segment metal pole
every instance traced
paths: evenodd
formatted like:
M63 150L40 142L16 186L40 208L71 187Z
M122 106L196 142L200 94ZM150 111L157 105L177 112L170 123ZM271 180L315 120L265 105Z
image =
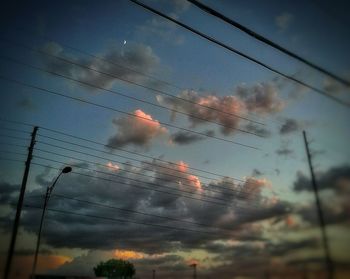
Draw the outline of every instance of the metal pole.
M40 223L37 239L36 248L34 256L34 260L32 270L32 276L34 279L36 269L38 253L40 245L41 235L42 228L43 224L44 217L46 210L48 200L49 196L49 187L47 187L47 189L44 202L41 218Z
M153 275L152 276L153 279L157 278L156 277L156 271L154 270L152 270Z
M328 268L328 279L333 279L333 264L331 259L330 252L329 244L326 232L325 223L324 217L322 209L321 201L319 197L318 189L316 179L314 173L309 146L309 144L307 140L306 133L307 132L303 131L303 134L306 151L311 175L313 189L314 191L317 210L320 226L323 241L324 247L326 264Z
M19 224L23 203L26 187L29 172L30 168L30 164L32 159L32 155L35 143L36 133L37 135L38 128L39 127L35 126L32 133L31 138L31 142L28 151L27 159L25 164L25 168L22 180L22 183L19 197L17 205L16 214L13 226L10 244L4 273L4 279L8 279L9 277L14 251L17 235Z
M34 260L32 270L32 277L34 278L36 270L37 261L40 244L41 236L43 224L44 219L46 210L50 196L54 187L62 173L61 171L58 176L56 178L52 186L48 187L46 193L43 208L41 217L39 229L37 239L36 248L34 256Z

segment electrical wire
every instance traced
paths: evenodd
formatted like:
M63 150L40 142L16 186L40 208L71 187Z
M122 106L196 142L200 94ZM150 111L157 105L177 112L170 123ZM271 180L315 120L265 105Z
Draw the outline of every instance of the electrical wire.
M160 168L169 170L174 171L180 174L184 173L180 170L169 167L164 166L155 164L150 162L144 161L138 159L125 156L118 154L114 154L103 150L97 149L79 144L74 143L67 141L38 134L38 135L46 138L52 140L60 142L95 151L99 152L113 156L120 157L125 159L139 162L142 164L146 164L152 167L156 166ZM108 160L112 162L119 163L126 165L130 165L119 161L111 160L107 158L88 153L79 151L72 149L68 148L37 140L37 143L40 143L49 146L80 154L89 156L101 159ZM212 184L212 186L234 192L238 192L234 189L221 186L216 184ZM160 172L160 174L164 174L170 177L185 179L181 176L167 173ZM213 180L212 178L193 173L188 172L187 175L194 175L198 177ZM250 195L252 194L242 191L238 191L240 194L246 194ZM195 179L187 179L187 180L195 182ZM249 185L249 182L243 181L244 183Z
M104 164L92 161L82 159L70 156L63 155L58 153L44 150L35 147L35 150L46 153L78 161L96 165L101 166L108 169L108 167ZM257 195L248 195L248 193L243 191L235 191L235 194L231 193L225 193L225 196L230 196L242 200L248 200L254 196L257 197L261 197ZM166 183L173 182L175 183L177 181L169 181L169 179L162 178L160 177L156 177L142 173L125 169L120 170L123 172L135 174L139 176L142 176L159 180L166 182ZM201 189L206 189L206 191L216 193L223 194L223 192L215 190L210 187L205 185L201 185ZM101 171L93 170L95 172L117 177L124 178L124 176L113 173ZM34 155L34 157L59 163L65 163L56 160L48 159L42 156ZM167 187L163 185L156 183L151 183L158 186L176 190L177 191L183 192L182 190L176 189L172 187ZM231 200L213 197L201 194L205 196L223 201L231 202ZM182 186L187 186L193 188L193 185L188 184L180 182ZM184 177L178 177L182 180L188 180ZM196 192L190 192L184 191L188 193L197 194ZM81 169L92 170L89 168L83 168ZM78 168L82 168L79 165Z
M68 133L49 128L40 125L40 130L46 130L46 131L65 136L101 146L106 147L110 149L117 150L131 154L135 155L155 161L157 161L176 166L179 164L159 158L140 153L141 152L131 151L123 148L111 146L104 143L81 137ZM193 167L189 166L188 165L188 169L208 174L216 176L222 178L229 178L233 180L241 182L245 182L245 180L214 172ZM0 119L0 121L29 126L33 127L38 125L28 123L24 122L5 119ZM96 151L101 152L115 156L116 154L108 152L104 150L92 149L91 147L83 146L82 147L91 149ZM196 174L199 177L213 180L218 181L217 179ZM135 159L128 157L124 157L127 159L133 160ZM58 140L59 139L50 137L50 139ZM174 170L173 168L169 168L170 170ZM41 136L47 136L46 134ZM71 141L66 143L72 143Z
M153 217L166 220L178 222L191 224L193 225L206 227L216 229L225 230L229 231L226 229L219 228L217 227L213 227L212 225L186 220L171 217L158 215L140 211L124 208L114 206L90 201L64 195L60 194L53 194L52 197L59 197L59 198L71 200L96 206L105 208L112 209L129 213L133 213L146 216Z
M252 37L266 44L295 59L324 74L345 85L349 87L350 86L350 82L341 77L340 77L335 74L324 68L319 66L295 53L282 46L259 34L245 26L234 20L226 16L214 9L206 5L199 1L195 0L186 0L197 7L203 11L231 25Z
M333 101L337 102L337 103L345 106L350 107L350 103L345 102L329 94L325 91L318 88L296 78L290 75L284 73L242 52L204 33L169 16L139 1L135 0L128 0L137 5L150 12L168 20L199 36L215 44L248 60L253 62L258 65L268 70L285 78L301 85L308 88L321 95L328 98Z
M69 59L40 50L21 43L6 39L0 37L0 40L4 41L11 44L27 49L31 51L63 61L66 63L73 65L92 71L120 80L127 83L132 84L169 97L198 106L234 117L238 118L257 124L266 126L261 122L247 118L238 114L218 109L217 108L198 103L191 100L174 95L163 90L158 89L150 87L146 85L135 82L110 73L104 72ZM143 102L159 107L174 111L178 113L182 114L196 118L197 116L156 104L139 99L116 91L97 86L93 84L72 78L56 72L47 70L15 59L4 56L0 56L3 59L11 60L16 63L41 71L55 75L72 81L77 82L86 86L92 87L122 96L126 98L131 98L138 101ZM201 120L211 122L211 120L206 120L202 118ZM221 125L216 122L212 122L218 125ZM243 130L242 132L248 132Z
M217 197L213 197L209 195L203 193L184 190L178 189L168 186L152 182L148 182L112 173L108 173L106 172L93 169L86 167L84 167L77 165L73 167L88 171L91 171L99 174L108 175L119 178L124 179L138 183L150 185L152 186L164 188L178 192L193 195L195 195L207 198L200 201L210 202L215 201L225 202L221 205L227 205L233 208L244 209L246 211L247 207L240 206L237 204L232 205L231 203L235 201L239 201L239 199L234 199L230 200ZM41 156L35 155L32 157L48 161L65 165L69 165L65 162L56 160L43 157ZM258 209L258 202L250 202L249 206ZM129 186L134 185L118 181L113 180L115 183L128 185ZM154 187L148 189L154 190ZM182 195L176 193L177 195L182 196ZM241 201L245 199L240 199Z
M1 79L26 87L36 89L35 93L36 92L46 92L46 94L56 95L57 96L72 100L91 105L97 107L127 115L127 116L141 119L159 124L180 130L206 137L229 143L256 150L260 150L259 148L249 145L234 141L214 136L205 133L194 131L193 130L177 126L172 124L151 119L120 110L109 106L99 104L79 98L71 96L41 87L30 84L14 79L10 78L0 75L0 79Z
M154 161L160 161L172 165L177 166L179 164L168 161L132 151L129 151L125 149L117 148L112 147L99 142L88 139L59 131L43 127L40 127L41 130L45 130L80 140L96 144L106 147L119 150L136 155L150 159ZM143 164L148 164L154 167L155 163L151 163L134 158L129 157L113 153L83 145L64 140L43 135L39 132L37 135L45 138L87 149L103 153L109 155L120 157L125 159L139 162ZM49 146L76 153L89 156L96 158L110 161L115 163L119 163L130 167L130 164L95 155L90 153L79 151L75 149L72 149L37 140L36 142ZM231 179L245 183L248 181L227 176L188 166L188 169L190 169L214 175L225 178L231 178ZM215 184L215 187L225 190L232 191L239 195L246 194L250 196L255 194L239 190L225 187ZM201 175L196 173L192 173L188 172L187 174L196 176L202 178L208 179L212 181L221 181L214 178ZM165 166L160 165L156 164L157 167L177 172L183 174L180 170ZM6 122L34 126L33 124L21 122L16 121L0 119L1 120ZM166 173L167 176L183 179L184 177ZM139 168L141 167L134 166L133 167ZM189 179L189 181L195 181L190 179Z
M191 229L187 228L176 227L164 225L138 221L127 220L102 216L93 215L89 214L85 214L74 212L67 211L56 209L50 208L46 208L47 211L49 211L57 213L73 215L81 217L87 217L97 219L106 220L121 223L130 223L140 225L156 227L164 229L168 229L172 230L190 232L200 233L207 234L213 234L213 232L204 231ZM38 206L30 204L24 204L24 207L36 209L44 209L40 206Z

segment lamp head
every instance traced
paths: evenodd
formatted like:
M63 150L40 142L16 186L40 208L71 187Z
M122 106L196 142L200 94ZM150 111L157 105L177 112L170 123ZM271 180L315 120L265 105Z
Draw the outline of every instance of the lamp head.
M62 173L66 174L67 173L71 172L72 170L72 168L68 166L67 166L63 168Z

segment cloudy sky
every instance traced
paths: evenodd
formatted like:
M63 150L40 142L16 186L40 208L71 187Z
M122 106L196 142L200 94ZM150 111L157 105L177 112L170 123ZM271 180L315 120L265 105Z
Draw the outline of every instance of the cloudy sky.
M65 165L72 166L74 172L61 176L51 198L45 220L37 272L60 275L93 275L93 265L110 258L122 258L134 263L138 278L149 278L154 268L159 278L191 278L190 264L196 263L199 278L260 278L268 273L301 278L306 273L325 274L324 255L302 132L307 132L325 217L332 258L337 269L337 278L347 278L349 261L350 169L349 87L338 81L285 55L210 15L184 0L161 1L149 0L143 2L169 16L309 86L303 86L244 58L126 0L116 1L68 1L23 3L3 9L1 14L0 97L0 190L0 267L3 272L31 131L34 124L39 127L26 193L13 267L13 278L23 278L30 273L44 192ZM344 2L312 1L223 1L201 1L264 36L346 80L350 80L349 23ZM316 92L309 87L324 91L330 98Z

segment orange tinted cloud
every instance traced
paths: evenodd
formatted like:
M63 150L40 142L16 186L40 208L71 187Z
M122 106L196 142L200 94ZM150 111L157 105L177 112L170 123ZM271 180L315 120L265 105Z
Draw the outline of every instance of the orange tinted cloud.
M72 258L66 256L60 255L42 255L38 255L37 269L37 273L45 274L49 270L57 268L63 264L72 260ZM22 279L28 279L32 268L33 260L33 255L27 255L23 256L15 256L12 269L12 274L11 278Z
M108 168L112 170L118 171L120 168L117 164L113 164L112 162L109 162L106 164L107 168Z
M148 147L153 139L165 134L169 131L160 124L158 120L153 119L151 115L147 114L139 109L132 112L136 117L123 117L113 120L113 122L117 127L117 133L109 139L108 144L110 146L116 147L120 147L131 144L137 146L144 147Z
M178 171L183 172L185 176L185 179L189 181L185 181L184 183L192 185L198 189L201 189L201 183L198 177L194 175L186 173L188 172L188 164L182 161L180 161L177 163L177 167Z
M134 259L141 259L145 257L145 254L138 252L130 250L116 250L115 253L114 253L117 258L125 260Z

